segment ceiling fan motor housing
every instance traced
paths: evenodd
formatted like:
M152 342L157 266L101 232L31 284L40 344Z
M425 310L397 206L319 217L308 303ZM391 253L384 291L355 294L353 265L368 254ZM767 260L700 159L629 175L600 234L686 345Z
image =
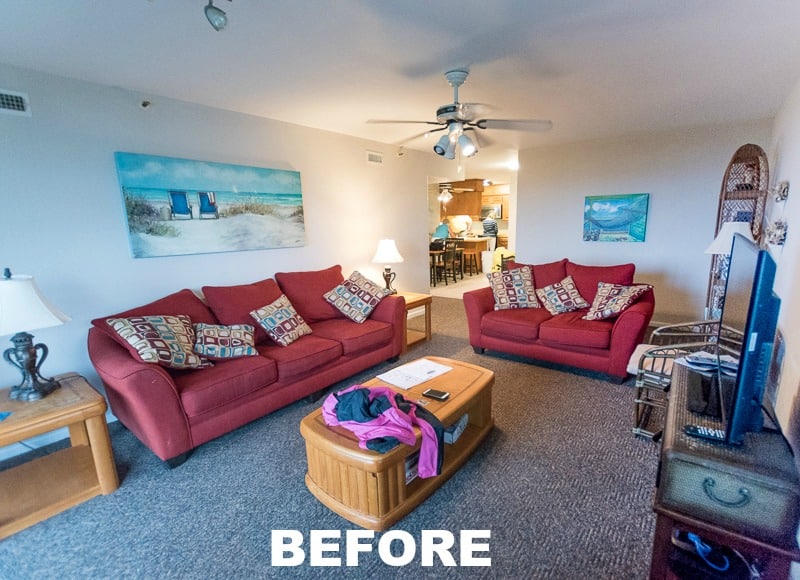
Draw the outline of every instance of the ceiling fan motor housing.
M446 123L450 121L459 121L464 122L469 120L467 116L468 112L462 103L451 103L453 104L444 105L438 108L436 112L436 118L438 123Z

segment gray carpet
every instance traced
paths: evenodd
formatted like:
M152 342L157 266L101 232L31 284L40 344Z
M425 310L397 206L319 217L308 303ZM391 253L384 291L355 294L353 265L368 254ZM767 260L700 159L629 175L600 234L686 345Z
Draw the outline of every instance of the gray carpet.
M303 531L307 547L309 529L350 531L359 528L326 509L304 488L305 452L297 423L320 403L299 402L199 448L184 465L171 471L119 424L111 425L112 443L123 484L113 495L100 496L0 542L0 579L67 578L332 578L344 575L354 578L647 578L655 519L651 507L659 446L631 435L633 389L628 385L616 385L585 373L572 373L530 365L510 357L474 354L468 343L462 301L434 297L434 339L411 348L401 363L427 354L450 357L482 365L496 372L493 403L496 427L471 459L445 485L392 529L408 531L419 543L421 530L448 530L457 537L461 529L491 530L490 549L491 567L469 568L420 565L419 553L406 567L388 567L377 554L378 533L371 552L360 555L358 567L324 568L305 565L294 568L271 568L271 530L287 529ZM337 388L357 383L393 366L385 364L343 382Z

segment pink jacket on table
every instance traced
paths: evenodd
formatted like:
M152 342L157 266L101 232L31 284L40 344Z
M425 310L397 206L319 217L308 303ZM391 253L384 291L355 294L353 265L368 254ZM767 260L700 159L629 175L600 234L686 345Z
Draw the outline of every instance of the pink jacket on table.
M398 408L395 398L398 394L394 390L384 387L368 388L370 401L384 395L392 406L372 420L366 422L350 421L338 421L336 410L338 400L336 395L367 387L354 385L335 393L329 394L322 406L323 419L328 426L340 426L354 433L359 441L359 447L367 450L367 440L383 437L393 437L408 445L414 446L416 442L415 425L420 429L422 436L418 466L418 473L421 478L433 477L439 474L438 468L439 446L435 431L431 424L418 418L415 413L416 405L408 400L411 408L409 414Z

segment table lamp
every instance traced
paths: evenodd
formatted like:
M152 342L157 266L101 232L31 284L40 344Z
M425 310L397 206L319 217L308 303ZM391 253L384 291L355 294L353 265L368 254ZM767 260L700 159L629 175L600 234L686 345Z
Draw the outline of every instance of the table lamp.
M722 305L724 301L724 286L727 279L729 266L729 259L732 249L734 235L738 233L754 243L750 222L736 221L723 222L715 238L706 249L704 253L713 255L711 270L711 279L707 298L706 315L716 319L720 316Z
M388 294L395 294L398 292L390 286L396 277L396 273L392 272L389 264L400 263L404 261L397 248L394 240L388 239L383 239L379 241L377 249L372 261L374 263L382 263L386 265L383 273L383 277L386 285L385 292Z
M730 221L723 223L715 238L705 251L706 254L723 255L727 256L731 254L734 234L739 233L752 242L755 242L751 231L750 222Z
M3 358L22 372L22 382L11 389L8 398L23 401L35 401L41 399L60 386L56 380L42 377L38 372L49 351L45 344L33 344L33 337L28 331L60 325L71 319L58 310L42 295L31 276L13 275L7 267L0 281L0 336L15 333L11 339L13 346L4 351ZM40 350L42 355L36 359Z

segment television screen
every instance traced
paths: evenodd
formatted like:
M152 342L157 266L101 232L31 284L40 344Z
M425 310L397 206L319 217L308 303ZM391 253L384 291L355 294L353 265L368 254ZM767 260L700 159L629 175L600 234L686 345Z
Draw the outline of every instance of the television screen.
M737 234L734 238L729 264L720 328L721 335L727 328L742 336L742 343L737 357L739 362L732 395L725 403L725 442L731 444L742 444L746 431L760 431L763 425L762 407L765 383L768 375L777 323L780 300L772 290L777 265L767 251L759 249L756 244Z
M739 234L735 234L728 262L726 284L718 335L717 385L722 403L724 429L713 429L700 425L684 425L684 432L693 436L733 445L740 445L744 443L746 433L760 431L764 424L764 410L773 418L775 409L764 406L764 391L769 373L776 332L780 300L773 291L776 264L767 251L759 249L757 245ZM733 354L733 365L723 361L722 355ZM731 370L735 375L732 388L728 388ZM774 407L774 399L765 402Z

